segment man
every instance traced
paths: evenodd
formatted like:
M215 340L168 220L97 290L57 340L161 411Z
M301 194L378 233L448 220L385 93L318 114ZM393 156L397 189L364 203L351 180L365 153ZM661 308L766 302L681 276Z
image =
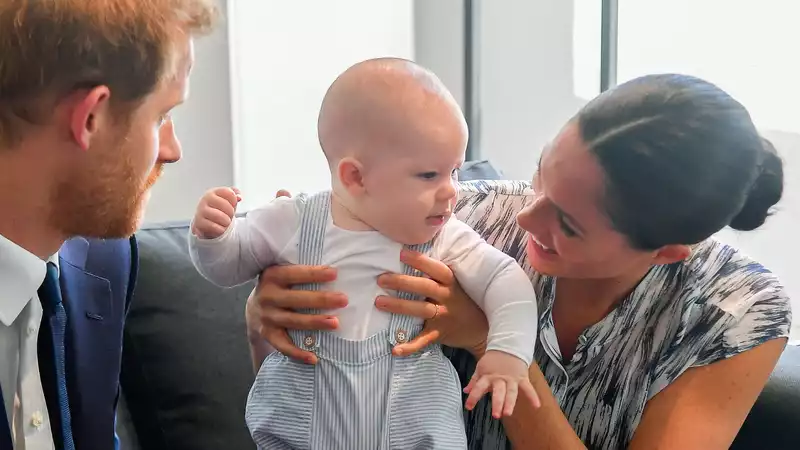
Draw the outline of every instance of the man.
M117 446L114 430L123 325L136 273L136 246L131 236L140 222L150 188L161 173L163 164L179 161L181 153L169 112L185 100L193 57L192 37L210 29L217 12L211 0L6 0L0 3L0 246L0 430L0 449L50 449L107 450Z

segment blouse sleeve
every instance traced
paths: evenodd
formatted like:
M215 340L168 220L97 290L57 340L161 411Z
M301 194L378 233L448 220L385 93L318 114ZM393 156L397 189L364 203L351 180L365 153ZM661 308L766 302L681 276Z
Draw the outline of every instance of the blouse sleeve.
M759 264L741 255L729 247L715 246L715 252L709 252L691 270L696 275L686 280L685 287L674 301L681 304L678 328L670 344L666 346L655 367L648 398L652 398L690 368L705 366L750 350L763 343L775 339L789 337L792 315L789 297L777 277Z
M718 304L722 326L714 327L713 322L706 325L714 332L714 338L699 353L693 367L708 365L752 349L761 344L774 339L789 337L792 315L790 300L784 288L775 276L759 266L750 265L741 269L740 274L748 270L756 270L745 274L738 287L727 291L727 297L719 300Z

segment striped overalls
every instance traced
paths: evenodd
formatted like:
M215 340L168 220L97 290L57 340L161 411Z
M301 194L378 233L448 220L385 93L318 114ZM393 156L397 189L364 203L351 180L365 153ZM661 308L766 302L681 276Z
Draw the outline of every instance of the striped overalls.
M276 351L264 361L248 397L246 412L247 425L259 449L367 450L444 449L466 449L460 381L452 365L436 343L411 356L396 357L391 354L393 345L410 340L421 331L422 321L406 316L392 315L389 329L361 341L345 340L331 332L294 330L289 333L295 344L302 348L315 351L319 363L311 365L292 360ZM300 216L299 265L320 265L323 243L330 205L330 192L322 193L298 199ZM431 245L427 243L412 248L425 253L429 252ZM406 266L406 275L420 275L413 269ZM315 284L301 289L316 289ZM401 298L415 298L401 293Z

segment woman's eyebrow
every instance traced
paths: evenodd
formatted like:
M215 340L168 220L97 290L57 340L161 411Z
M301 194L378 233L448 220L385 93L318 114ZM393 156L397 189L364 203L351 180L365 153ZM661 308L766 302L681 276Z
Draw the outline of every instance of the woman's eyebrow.
M557 211L560 215L568 221L570 225L574 227L576 230L582 234L586 234L585 230L575 218L560 207L556 204L549 200L549 202ZM542 150L539 159L537 163L537 171L540 177L543 177L541 162L546 151L550 150L550 144L546 144Z

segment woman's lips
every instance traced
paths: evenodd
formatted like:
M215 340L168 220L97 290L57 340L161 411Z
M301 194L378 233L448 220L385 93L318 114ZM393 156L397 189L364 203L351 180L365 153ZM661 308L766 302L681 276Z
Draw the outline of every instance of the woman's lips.
M558 253L553 249L539 242L533 235L529 234L528 237L528 242L529 250L533 250L537 254L544 258L552 258L553 256L557 256Z

